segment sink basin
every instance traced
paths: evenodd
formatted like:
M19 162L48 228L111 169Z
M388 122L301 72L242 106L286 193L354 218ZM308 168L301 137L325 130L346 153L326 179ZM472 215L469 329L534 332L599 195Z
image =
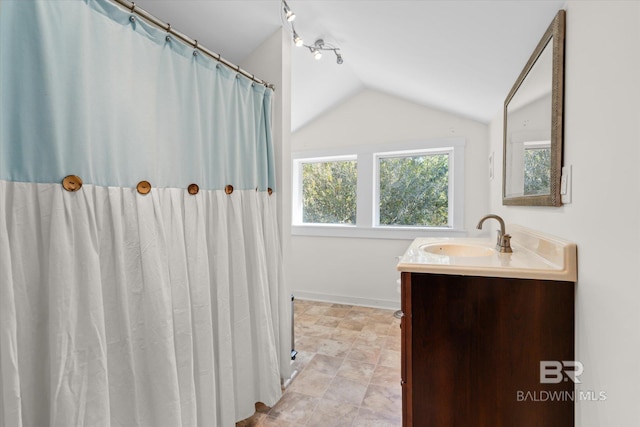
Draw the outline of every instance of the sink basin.
M496 253L495 249L489 247L462 243L435 243L421 246L420 249L429 253L448 256L461 257L483 257L490 256Z
M577 253L576 244L544 233L514 224L510 224L508 230L512 237L513 253L500 254L495 247L495 240L491 238L449 237L420 237L415 239L398 262L397 269L402 272L475 276L564 281L577 282Z

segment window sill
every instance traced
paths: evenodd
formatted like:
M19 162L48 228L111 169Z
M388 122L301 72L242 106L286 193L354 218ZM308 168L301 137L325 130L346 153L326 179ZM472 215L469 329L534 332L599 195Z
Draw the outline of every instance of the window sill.
M328 237L364 238L387 239L412 240L418 237L467 237L466 230L447 228L429 228L407 227L364 227L333 225L313 224L315 225L292 225L291 230L291 234L295 236Z

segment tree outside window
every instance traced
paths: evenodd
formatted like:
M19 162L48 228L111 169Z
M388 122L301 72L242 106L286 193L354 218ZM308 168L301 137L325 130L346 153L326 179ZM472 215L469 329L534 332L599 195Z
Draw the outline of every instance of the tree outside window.
M303 223L332 224L356 224L357 182L357 164L355 160L350 161L328 161L302 164L303 218Z
M387 226L421 226L432 227L449 226L449 154L435 154L418 156L379 158L379 224Z
M549 146L542 148L526 148L524 151L524 195L529 195L550 194L550 178L551 150Z

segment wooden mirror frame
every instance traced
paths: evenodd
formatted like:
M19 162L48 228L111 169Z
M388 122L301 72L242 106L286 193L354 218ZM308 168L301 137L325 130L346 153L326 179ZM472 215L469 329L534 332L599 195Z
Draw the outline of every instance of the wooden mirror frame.
M559 10L555 17L543 36L505 100L504 107L503 154L503 205L534 206L562 206L560 189L563 159L563 122L564 100L564 60L565 26L566 14L565 10ZM552 73L552 93L551 132L550 138L551 148L550 183L550 193L545 195L515 196L506 196L507 163L507 108L509 103L542 53L545 48L551 41L553 50L552 55L553 68Z

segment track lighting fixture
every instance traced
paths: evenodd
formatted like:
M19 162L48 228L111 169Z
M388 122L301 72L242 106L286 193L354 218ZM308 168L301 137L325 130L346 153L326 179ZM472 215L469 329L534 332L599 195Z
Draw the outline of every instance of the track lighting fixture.
M294 20L296 16L291 9L285 0L281 0L284 19L282 23L289 27L292 34L292 39L296 47L307 47L316 60L321 60L323 51L333 51L336 56L336 64L343 64L344 60L340 52L339 53L340 48L329 43L325 43L323 39L316 40L313 45L306 45L303 40L296 31L292 21Z

